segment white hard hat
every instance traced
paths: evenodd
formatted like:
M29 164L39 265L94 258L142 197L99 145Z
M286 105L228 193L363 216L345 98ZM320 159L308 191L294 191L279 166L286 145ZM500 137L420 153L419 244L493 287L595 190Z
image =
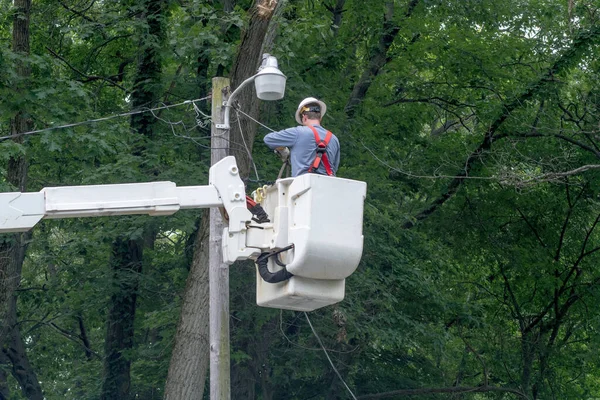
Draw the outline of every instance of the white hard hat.
M302 124L301 114L302 110L302 109L305 105L314 103L319 105L320 109L321 117L325 115L327 107L325 103L313 97L308 97L301 101L299 105L295 114L295 118L298 124Z

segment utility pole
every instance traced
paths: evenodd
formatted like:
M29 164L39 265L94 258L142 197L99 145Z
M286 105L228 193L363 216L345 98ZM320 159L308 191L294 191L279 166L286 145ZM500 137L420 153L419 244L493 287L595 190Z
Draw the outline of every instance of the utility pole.
M221 247L224 224L218 208L210 208L209 250L209 270L210 350L210 400L230 400L230 346L229 309L229 265L223 262L223 255ZM229 129L220 129L215 126L223 123L223 106L225 98L225 92L229 89L230 79L215 76L212 80L211 141L211 166L225 157L229 155Z

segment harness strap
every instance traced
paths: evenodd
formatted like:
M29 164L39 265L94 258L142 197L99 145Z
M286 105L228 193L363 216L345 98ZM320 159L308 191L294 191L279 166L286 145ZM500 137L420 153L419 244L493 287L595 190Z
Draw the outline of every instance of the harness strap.
M327 131L325 139L321 140L319 135L317 131L313 126L308 126L313 132L317 146L316 151L316 157L308 171L310 173L317 169L322 162L325 168L326 172L329 177L334 175L330 165L326 151L327 147L332 136L332 132Z

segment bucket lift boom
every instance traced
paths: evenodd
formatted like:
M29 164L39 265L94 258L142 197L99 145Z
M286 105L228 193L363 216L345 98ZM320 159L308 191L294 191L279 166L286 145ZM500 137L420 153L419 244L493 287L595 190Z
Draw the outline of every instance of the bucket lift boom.
M161 182L55 187L44 188L39 192L22 192L0 193L0 233L29 231L42 219L142 214L156 216L172 214L182 209L221 207L225 209L228 219L222 238L223 261L228 264L248 258L256 260L259 255L293 245L293 250L282 256L293 276L287 281L273 284L264 282L257 273L257 303L263 306L308 311L343 300L345 278L354 272L361 258L363 242L362 229L363 204L366 192L366 183L356 181L308 174L295 178L282 179L268 190L263 205L273 222L259 224L252 221L252 213L247 209L245 189L234 157L229 156L210 167L209 185L177 187L174 182ZM269 270L281 269L274 261L269 261Z
M21 192L0 193L0 233L29 231L42 219L57 219L64 218L143 214L154 216L170 215L181 209L223 207L229 216L228 235L222 240L233 243L244 243L247 227L251 221L252 215L246 207L245 189L234 157L228 156L212 166L209 173L209 184L205 186L192 186L178 187L172 182L159 182L53 187L45 188L38 192ZM225 254L224 261L229 264L239 259L245 259L252 255L260 254L260 249L243 248L227 246L230 250Z

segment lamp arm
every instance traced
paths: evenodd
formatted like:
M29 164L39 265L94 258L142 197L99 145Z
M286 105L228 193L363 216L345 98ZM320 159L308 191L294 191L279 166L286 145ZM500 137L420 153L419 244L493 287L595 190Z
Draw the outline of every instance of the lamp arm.
M245 80L233 91L224 107L225 107L224 118L224 124L215 124L216 128L220 129L229 130L230 128L230 110L232 106L233 101L237 94L246 86L255 79L258 74L255 74Z

